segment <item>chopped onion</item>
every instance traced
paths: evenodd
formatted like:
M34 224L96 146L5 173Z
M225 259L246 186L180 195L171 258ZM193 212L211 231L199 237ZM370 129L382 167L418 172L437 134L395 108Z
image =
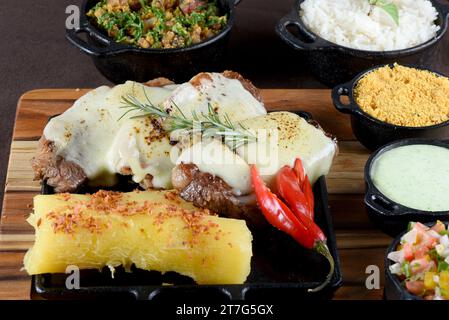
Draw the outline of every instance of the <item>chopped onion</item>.
M439 287L437 286L435 289L435 293L434 300L443 300L441 296L441 291Z
M442 255L445 250L444 246L441 244L437 244L435 247L435 249L439 256L443 256Z
M417 238L417 234L418 234L416 229L414 228L408 232L402 237L401 242L404 243L414 244L416 242Z
M440 256L444 258L445 258L449 257L449 249L445 249L441 254Z
M440 238L440 242L444 247L449 248L449 239L448 235L445 235Z
M396 263L392 265L389 268L390 272L393 274L398 275L402 274L402 268L401 263Z
M439 239L441 238L441 235L435 231L434 230L430 230L426 233L428 233L428 235L434 238Z
M439 284L439 276L438 275L434 275L433 277L433 281L438 284Z
M387 257L394 262L398 263L402 263L404 260L404 254L403 250L398 250L400 251L394 251L389 253Z

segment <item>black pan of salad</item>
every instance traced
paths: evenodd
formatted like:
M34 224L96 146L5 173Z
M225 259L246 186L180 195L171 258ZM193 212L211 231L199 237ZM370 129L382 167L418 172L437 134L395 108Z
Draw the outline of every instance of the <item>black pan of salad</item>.
M91 57L98 70L113 83L122 83L128 80L143 82L169 74L175 82L184 82L201 71L221 71L229 37L235 18L235 7L239 0L182 0L178 1L144 0L84 0L79 28L66 30L66 37L70 43ZM86 34L86 40L81 36Z
M410 222L406 231L401 234L394 240L389 248L385 257L385 288L384 295L386 300L449 300L449 243L447 222L436 221L436 222L423 224L418 222Z

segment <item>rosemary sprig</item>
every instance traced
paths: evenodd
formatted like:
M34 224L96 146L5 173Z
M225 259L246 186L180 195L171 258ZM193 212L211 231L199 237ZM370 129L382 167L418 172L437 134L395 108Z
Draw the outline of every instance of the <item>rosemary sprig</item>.
M130 94L122 97L122 108L127 110L118 120L122 119L129 114L133 112L138 114L129 118L149 117L148 116L161 119L164 123L164 129L169 132L182 130L191 135L197 133L201 133L203 138L220 138L232 151L248 143L257 141L256 136L249 131L241 122L233 123L228 114L224 114L221 118L209 103L207 113L201 113L201 117L193 110L191 119L187 118L180 108L176 104L174 101L170 101L175 111L170 115L165 109L154 106L144 90L146 102L141 102L134 96Z
M399 24L399 11L395 3L394 3L390 0L368 0L370 5L372 6L371 9L373 8L375 6L380 8L384 10L394 21L398 26ZM371 10L370 9L370 14L371 12Z

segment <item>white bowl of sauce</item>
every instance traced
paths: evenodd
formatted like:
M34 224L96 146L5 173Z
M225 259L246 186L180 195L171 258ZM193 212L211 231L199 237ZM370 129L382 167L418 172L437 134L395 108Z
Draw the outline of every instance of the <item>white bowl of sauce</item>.
M449 220L449 142L419 139L407 139L394 142L376 151L367 162L365 169L366 192L365 201L370 217L377 224L388 234L395 235L404 230L408 222L412 220L423 222L439 220Z

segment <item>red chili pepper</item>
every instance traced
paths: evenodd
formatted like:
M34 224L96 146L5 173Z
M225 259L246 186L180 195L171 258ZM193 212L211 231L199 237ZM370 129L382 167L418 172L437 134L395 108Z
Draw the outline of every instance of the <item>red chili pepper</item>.
M292 168L288 166L284 166L276 175L276 187L277 193L281 198L285 200L291 209L295 214L297 216L305 215L311 219L313 219L313 210L311 211L310 205L306 197L306 196L301 188L296 175L292 169Z
M314 219L314 197L312 188L311 184L307 175L305 175L304 166L303 168L302 162L300 158L296 158L294 165L293 170L296 174L298 178L299 183L301 184L301 188L303 191L306 197L311 214L311 218Z
M306 176L304 181L303 188L304 193L307 200L307 201L311 215L311 219L314 219L314 196L312 187L310 182L308 176Z
M263 214L269 223L276 228L288 234L304 247L311 249L315 246L315 240L311 237L309 237L309 231L306 226L304 226L290 209L274 194L266 186L259 174L255 165L251 165L251 177L258 204Z
M301 185L302 185L305 179L305 172L301 161L300 158L296 158L294 164L293 170L297 177L300 184Z
M321 254L329 261L330 269L325 281L319 286L308 291L315 292L321 290L330 282L334 271L334 262L326 244L326 238L324 234L311 218L304 214L295 215L289 207L274 194L270 190L265 184L259 174L255 165L251 165L251 177L258 205L266 219L271 225L293 237L297 242L306 248L314 250Z

